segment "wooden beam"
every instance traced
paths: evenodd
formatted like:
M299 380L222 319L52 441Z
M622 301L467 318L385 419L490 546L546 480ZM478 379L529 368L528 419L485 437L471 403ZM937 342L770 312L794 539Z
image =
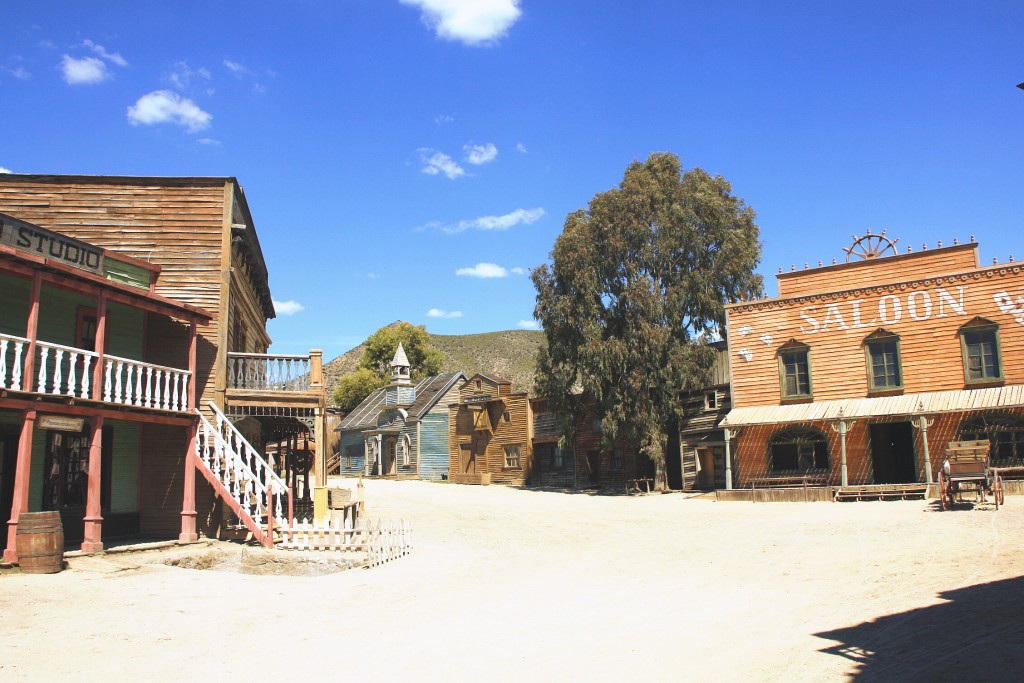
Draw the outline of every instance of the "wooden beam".
M15 398L8 395L0 395L0 409L33 410L49 414L60 414L90 417L94 415L101 415L107 419L113 419L144 423L186 427L195 423L199 416L194 415L183 415L179 417L164 412L143 412L147 409L130 408L118 409L101 407L91 400L80 399L71 404L45 401L41 398L29 399Z

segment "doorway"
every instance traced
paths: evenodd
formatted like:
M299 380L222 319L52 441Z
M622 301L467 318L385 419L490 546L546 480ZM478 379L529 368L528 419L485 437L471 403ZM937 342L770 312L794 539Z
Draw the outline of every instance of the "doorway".
M8 533L8 523L12 512L18 442L18 434L13 431L0 431L0 549L6 548Z
M913 430L910 422L873 423L869 427L870 448L874 473L874 484L884 484L916 483L918 479L915 458Z
M588 451L586 457L589 473L589 485L598 485L601 479L600 466L601 455L599 451L594 450Z

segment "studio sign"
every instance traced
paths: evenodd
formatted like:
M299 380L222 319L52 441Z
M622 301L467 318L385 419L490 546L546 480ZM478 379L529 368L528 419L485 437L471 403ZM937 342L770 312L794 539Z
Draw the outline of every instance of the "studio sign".
M843 330L873 327L877 325L892 325L902 320L923 321L955 315L966 316L964 297L967 286L957 286L955 295L945 288L936 288L932 290L916 290L903 295L888 295L880 297L876 303L864 306L866 299L855 299L839 304L831 304L822 307L813 305L802 307L799 315L803 321L799 330L806 335L833 330Z
M18 250L56 260L73 267L95 273L101 273L103 261L103 250L88 244L64 236L57 233L0 213L0 244L6 245Z

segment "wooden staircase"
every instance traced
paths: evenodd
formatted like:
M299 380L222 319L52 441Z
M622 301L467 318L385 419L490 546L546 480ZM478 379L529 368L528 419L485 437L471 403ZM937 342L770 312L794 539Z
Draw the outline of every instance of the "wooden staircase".
M288 490L284 482L273 470L267 462L247 441L215 404L208 403L215 417L215 425L197 410L201 420L196 442L196 455L197 468L244 527L265 547L272 547L274 542L274 525L281 526L285 523L284 506Z

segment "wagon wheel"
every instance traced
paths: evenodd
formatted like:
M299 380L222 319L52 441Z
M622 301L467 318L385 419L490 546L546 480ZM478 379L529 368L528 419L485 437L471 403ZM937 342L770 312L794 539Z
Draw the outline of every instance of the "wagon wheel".
M948 510L952 508L951 487L949 479L945 472L940 471L938 477L940 488L940 502L942 510Z
M891 240L885 236L885 230L880 234L872 234L869 229L864 236L860 237L853 235L854 243L849 247L844 249L847 253L847 262L856 257L867 260L887 255L896 255L898 252L895 246L899 239Z
M997 471L994 476L993 488L996 510L998 510L999 506L1003 504L1003 493L1002 480Z

